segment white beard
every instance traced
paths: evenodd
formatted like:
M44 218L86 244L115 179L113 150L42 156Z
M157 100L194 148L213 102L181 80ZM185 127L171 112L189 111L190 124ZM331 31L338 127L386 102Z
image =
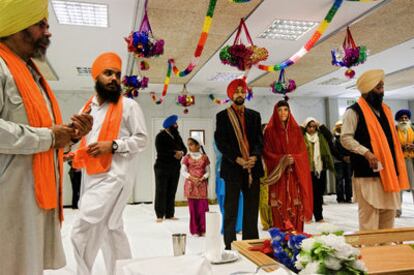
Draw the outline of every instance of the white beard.
M398 129L403 131L406 132L411 126L411 121L407 121L409 122L399 122L398 125Z

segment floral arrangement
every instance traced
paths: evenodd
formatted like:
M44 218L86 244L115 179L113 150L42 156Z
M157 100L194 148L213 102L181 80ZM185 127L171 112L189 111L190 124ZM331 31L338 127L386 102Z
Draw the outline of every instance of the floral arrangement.
M296 234L292 232L284 232L277 228L272 228L268 230L271 237L271 243L273 250L273 255L277 261L281 263L296 273L299 272L295 265L296 258L301 251L301 245L304 240L311 236L305 233L300 234Z
M285 72L283 68L280 72L278 80L273 82L271 86L272 90L273 93L282 94L285 100L289 99L288 98L286 94L292 92L296 89L296 84L294 80L292 79L286 79Z
M367 48L364 46L356 46L349 28L348 26L347 30L347 34L344 41L342 46L342 50L336 49L331 50L332 60L332 65L349 68L345 71L345 76L351 79L355 76L355 71L350 68L356 66L365 62L367 58Z
M124 76L122 80L123 88L123 94L128 97L131 98L138 97L139 93L139 90L147 88L149 79L147 77L143 77L141 80L137 75L134 75L130 76Z
M269 232L272 238L273 255L278 261L293 271L300 274L353 274L357 275L362 274L368 274L364 264L360 259L359 250L346 243L343 233L335 226L328 224L323 224L317 229L321 232L321 236L311 236L305 233L297 234L283 232L276 228L269 229Z
M230 45L225 46L220 52L220 59L223 64L227 64L236 67L240 70L244 71L250 69L253 65L257 64L262 61L266 60L268 57L268 53L267 49L255 46L250 36L246 26L242 17L239 25L237 34L234 41L233 45L229 46ZM240 36L242 29L244 29L247 39L250 44L247 46L241 43Z

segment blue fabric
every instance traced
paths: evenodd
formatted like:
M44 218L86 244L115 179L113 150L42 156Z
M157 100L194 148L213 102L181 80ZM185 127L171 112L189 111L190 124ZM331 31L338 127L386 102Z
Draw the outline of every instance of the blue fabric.
M213 143L214 150L216 157L216 193L217 199L222 215L222 224L221 233L223 234L224 214L224 210L225 190L225 184L224 180L220 177L220 167L222 156L221 152L218 150L215 143ZM236 232L241 232L242 230L243 212L243 197L242 192L240 192L238 210L238 214L236 224Z
M178 119L178 116L176 115L172 115L168 117L164 120L163 124L163 128L166 129L170 127L176 123Z

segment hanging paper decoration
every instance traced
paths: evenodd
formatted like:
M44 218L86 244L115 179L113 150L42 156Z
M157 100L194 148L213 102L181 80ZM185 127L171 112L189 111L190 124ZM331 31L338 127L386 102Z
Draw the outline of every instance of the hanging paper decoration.
M272 91L273 93L282 94L284 99L287 100L288 98L287 93L293 92L296 88L296 84L294 80L292 79L286 79L285 71L283 68L280 72L278 80L272 83L271 88L272 86Z
M195 104L195 97L192 95L190 95L187 89L185 84L184 84L182 92L178 95L176 100L177 104L182 106L183 108L184 106L184 111L183 109L184 114L187 114L189 112L187 107L188 107Z
M146 8L147 2L145 5L145 10L143 20L140 27L138 31L131 33L125 40L128 45L128 51L134 53L135 57L140 58L149 58L159 56L163 54L164 50L164 40L160 39L158 40L154 38L152 30L149 21Z
M157 98L154 91L151 96L155 104L162 104L163 100L167 93L172 70L176 76L180 77L184 77L191 73L194 68L195 68L199 61L205 45L211 25L217 0L210 0L206 16L203 25L202 32L199 39L194 55L190 63L185 70L181 71L176 67L174 59L169 59L168 62L167 73L164 81L164 85L162 93L160 98Z
M133 76L124 76L122 80L123 88L123 94L128 97L131 98L138 97L139 95L139 91L144 89L148 87L148 83L149 79L147 77L143 77L141 78L136 75L131 75Z
M225 46L220 52L220 59L223 64L228 64L232 66L236 67L240 70L244 71L251 68L251 66L256 64L267 59L268 57L268 53L267 49L255 46L252 40L245 23L243 17L240 22L236 36L233 45L229 46ZM247 46L241 43L240 37L242 30L244 30L247 40L250 45Z
M347 33L345 38L343 42L342 49L335 49L331 50L332 60L332 65L342 67L348 68L344 74L349 78L353 78L356 72L350 68L354 67L365 62L367 57L367 50L365 46L357 46L354 40L350 31L349 27L347 27Z

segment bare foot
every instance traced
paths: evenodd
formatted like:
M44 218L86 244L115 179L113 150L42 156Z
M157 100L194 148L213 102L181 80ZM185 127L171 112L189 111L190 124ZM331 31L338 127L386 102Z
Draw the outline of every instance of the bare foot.
M156 221L158 223L160 223L164 220L161 218L157 218Z
M316 222L318 223L325 223L325 221L326 220L322 219L318 221Z
M178 218L176 217L170 217L172 218L167 218L165 219L172 220L178 220Z

